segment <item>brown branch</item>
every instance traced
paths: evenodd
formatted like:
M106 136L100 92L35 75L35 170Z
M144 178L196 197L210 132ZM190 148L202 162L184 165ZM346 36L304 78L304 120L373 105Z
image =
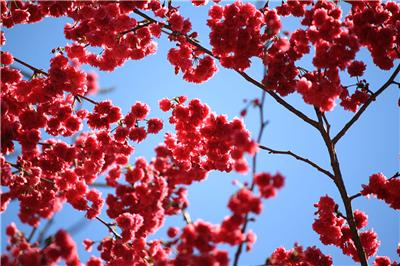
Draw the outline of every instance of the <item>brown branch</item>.
M394 84L394 82L393 82L397 75L400 71L400 64L399 64L394 71L387 81L374 93L370 96L366 102L356 113L345 125L340 131L332 140L333 144L336 144L345 134L350 128L359 118L371 103L376 100L377 97L387 88L392 84Z
M93 187L102 188L114 188L105 183L98 183L96 182L89 185L89 186Z
M328 134L330 134L330 130L331 126L324 112L323 111L322 116L323 120L326 126L326 130Z
M37 227L33 227L27 239L26 239L28 243L31 241L34 235L37 230Z
M264 85L253 78L246 73L235 69L234 71L240 75L246 80L258 87L267 93L278 103L297 116L307 123L311 125L315 128L318 128L318 123L291 105L282 98L276 93L272 91L267 89ZM162 27L167 29L172 32L168 32L163 30L162 32L168 35L177 35L184 36L188 42L197 48L215 59L220 60L220 58L216 56L208 49L203 46L198 42L190 37L179 32L173 31L169 25L159 23ZM134 13L154 23L158 23L158 21L152 18L139 10L135 9Z
M123 238L116 232L117 231L113 228L114 224L105 222L104 220L99 217L97 217L95 218L108 228L110 232L112 232L114 236L118 239Z
M323 120L321 112L316 108L315 109L319 123L319 130L327 148L330 158L331 166L334 173L334 181L337 188L338 189L346 211L346 219L350 229L352 239L356 248L359 259L362 266L367 266L368 264L366 256L359 236L354 217L352 208L351 201L347 193L346 188L341 171L339 161L335 149L335 145L333 141L325 129L322 120Z
M121 36L131 32L134 32L151 24L155 22L151 21L147 21L145 22L144 22L131 29L124 31L119 33Z
M48 76L48 73L29 64L13 56L14 61L15 61L26 67L30 69L35 73L42 74L46 76Z
M186 209L182 209L182 216L184 220L186 223L186 224L190 225L188 224L192 224L192 220L190 215L188 211Z
M266 150L271 154L285 154L293 157L298 160L302 161L310 165L319 171L326 175L333 180L334 180L334 175L330 172L319 166L319 165L308 159L298 155L289 150L287 151L275 150L265 146L261 145L259 145L259 148L265 150Z
M99 103L83 95L76 94L75 96L76 96L85 100L95 105L96 105Z
M267 89L263 84L257 81L244 72L243 72L236 70L234 70L238 73L245 79L254 85L265 91L278 103L297 116L301 119L315 128L319 127L318 126L318 123L312 119L310 118L299 110L294 107L287 102L276 93Z

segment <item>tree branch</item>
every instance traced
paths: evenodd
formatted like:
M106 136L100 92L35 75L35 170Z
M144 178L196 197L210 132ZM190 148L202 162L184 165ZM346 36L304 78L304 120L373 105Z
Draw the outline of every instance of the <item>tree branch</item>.
M366 102L357 112L345 125L340 131L332 140L333 144L336 144L345 134L350 128L359 118L371 103L376 100L377 97L387 88L392 84L396 84L393 82L400 70L400 64L399 64L394 71L387 81L383 84L381 88L371 95Z
M271 154L285 154L293 157L298 160L302 161L310 165L319 171L326 175L331 179L334 180L334 175L330 172L319 166L319 165L308 159L298 155L288 150L288 151L275 150L265 146L261 145L259 145L259 148L265 150L266 150Z
M328 151L333 172L334 172L334 181L336 186L339 191L341 198L345 208L346 214L346 219L350 229L351 237L353 241L356 248L359 259L362 266L368 266L367 259L359 236L354 217L352 208L351 201L347 193L346 188L341 171L339 161L335 149L335 145L327 132L324 127L322 115L318 108L315 108L319 123L319 131L324 141Z

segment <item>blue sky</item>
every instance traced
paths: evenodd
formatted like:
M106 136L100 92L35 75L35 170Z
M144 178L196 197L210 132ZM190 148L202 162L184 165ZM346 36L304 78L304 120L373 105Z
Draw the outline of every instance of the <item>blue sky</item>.
M315 204L325 193L332 197L342 206L340 197L333 183L325 176L308 166L285 155L270 155L261 150L258 157L258 171L281 172L286 178L286 184L275 199L264 201L264 211L250 227L259 237L252 252L242 254L240 265L261 265L276 247L283 246L290 249L296 241L305 246L318 245L324 253L331 254L335 265L353 265L352 260L345 256L335 247L323 246L311 226L314 220ZM249 83L232 71L221 67L212 80L200 85L184 82L180 75L176 76L172 67L166 59L166 54L173 45L164 36L159 40L158 53L139 61L130 61L112 73L98 72L101 87L115 87L114 91L105 95L95 95L93 99L100 100L109 98L126 113L136 101L146 102L151 108L151 117L161 117L166 122L168 117L157 108L158 100L165 97L171 98L184 94L191 98L198 98L209 105L213 111L233 117L237 116L244 105L242 100L260 97L261 90ZM372 173L382 172L389 177L398 170L398 90L392 85L371 106L338 144L337 151L349 194L356 194ZM322 140L317 131L267 97L265 107L265 115L270 122L266 129L261 144L280 150L291 150L329 169L329 157ZM63 46L68 42L63 35L63 25L69 20L62 19L46 19L40 23L29 25L19 25L10 30L5 30L7 42L3 49L39 68L48 69L52 48ZM193 220L201 219L214 223L220 223L225 216L231 214L226 206L228 199L237 188L231 182L236 179L249 182L250 176L212 172L206 181L194 184L189 190L189 211ZM399 213L390 208L383 202L376 199L357 198L354 202L354 209L364 210L369 216L369 228L376 230L382 243L378 253L398 260L396 249L399 238ZM182 14L192 18L193 29L199 32L202 43L208 48L207 7L194 8L190 4L181 2ZM73 236L77 242L82 260L86 261L91 254L84 251L80 242L87 237L98 241L107 235L107 229L101 224L94 220L85 222L85 226ZM390 72L378 70L373 64L367 51L363 50L356 56L367 63L366 77L369 81L371 90L375 91L385 82ZM66 203L63 210L57 215L49 233L55 232L60 228L68 228L82 219L85 214L73 210ZM148 138L145 142L138 144L132 158L143 156L150 160L154 155L152 148L161 141L163 133ZM353 115L339 107L327 114L332 126L332 132L337 132ZM12 202L2 217L2 237L5 225L17 220L18 203ZM313 107L304 104L300 96L295 94L284 98L289 102L314 118ZM255 139L258 130L258 113L251 109L244 121ZM155 237L163 237L169 225L185 226L181 216L168 218L163 229ZM249 73L256 79L261 79L262 68L256 61ZM288 19L286 29L294 29L298 24L297 20ZM303 63L304 68L312 68L308 61ZM4 252L6 241L3 236L1 244ZM351 84L355 81L344 79L343 84ZM104 198L112 189L103 189ZM27 233L31 230L25 226L19 226ZM171 128L167 125L161 133L168 132ZM91 104L84 103L89 109ZM108 220L104 213L103 218Z

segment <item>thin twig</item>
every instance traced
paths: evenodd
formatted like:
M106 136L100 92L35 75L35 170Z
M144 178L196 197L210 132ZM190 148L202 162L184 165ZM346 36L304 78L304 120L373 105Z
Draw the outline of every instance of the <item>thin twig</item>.
M192 220L190 215L188 211L186 209L182 209L182 214L183 218L187 225L188 224L192 224Z
M95 183L88 185L92 187L103 188L114 188L105 183L99 183L95 182Z
M99 103L83 95L76 94L75 96L76 96L85 100L95 105L96 105Z
M96 217L96 219L106 226L109 230L111 232L112 232L115 237L119 239L122 238L116 231L113 226L115 224L108 223L104 221L104 220L99 217Z
M298 160L302 161L310 165L319 171L323 173L333 180L334 180L334 175L330 172L327 170L326 170L317 164L312 161L308 159L298 155L289 150L287 151L275 150L271 148L267 147L263 145L259 145L259 148L265 150L266 150L271 154L285 154L293 157Z
M330 133L330 129L331 127L329 122L324 112L322 112L322 117L324 122L326 126L326 130L329 135Z
M260 122L260 127L257 139L257 143L261 143L262 136L266 126L267 126L268 122L264 117L264 109L265 97L266 91L263 91L262 94L260 103L258 106ZM257 167L257 153L256 153L253 158L252 165L252 182L250 188L251 191L253 191L255 186L254 177L256 173ZM239 262L240 256L242 252L244 242L241 242L238 246L238 247L235 253L234 259L233 266L237 266ZM248 212L245 216L245 221L241 229L243 235L246 231L249 220L249 214Z
M333 144L336 144L345 134L350 128L359 118L371 103L376 100L377 97L387 88L392 84L396 84L393 82L397 75L400 71L400 64L399 64L394 71L387 81L374 93L370 96L366 102L357 112L345 125L339 132L332 140Z
M32 239L34 235L37 230L37 227L33 227L27 239L28 244Z
M83 217L81 219L76 222L66 229L66 230L71 236L77 233L82 230L87 226L89 225L87 218Z
M144 22L131 29L118 33L121 35L124 35L131 32L134 32L151 24L155 22L152 21L148 21Z

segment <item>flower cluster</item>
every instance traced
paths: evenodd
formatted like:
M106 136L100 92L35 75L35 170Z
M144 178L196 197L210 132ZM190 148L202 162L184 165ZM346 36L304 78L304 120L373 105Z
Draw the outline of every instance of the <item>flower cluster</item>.
M182 184L189 184L196 180L201 180L205 178L207 173L212 170L216 170L229 172L235 170L241 173L246 172L248 167L243 155L246 153L253 155L257 149L256 143L250 138L250 134L245 128L242 121L236 118L229 122L227 117L222 115L218 116L210 111L208 106L196 99L189 102L188 105L184 105L184 101L181 99L174 103L169 104L164 100L160 103L162 109L167 110L166 106L172 108L172 114L168 121L175 126L176 134L166 134L164 143L156 149L158 155L154 163L156 169L165 176L169 177L169 183Z
M120 120L122 116L120 108L112 105L111 101L107 100L102 102L101 102L96 105L93 110L87 117L88 121L88 125L93 129L101 129L103 128L108 130L111 124L115 123Z
M38 22L45 17L69 16L74 22L65 26L65 36L74 42L64 47L68 57L80 63L92 65L102 70L111 71L128 60L138 60L155 53L157 45L155 38L159 38L162 31L169 35L169 40L176 43L178 47L169 50L168 59L175 68L176 74L181 70L184 79L190 82L201 83L211 78L217 70L213 57L225 67L243 71L250 67L252 57L260 58L268 70L263 80L265 87L284 96L296 91L302 95L305 102L317 106L323 111L333 110L337 99L341 99L346 110L355 111L359 105L363 103L362 96L357 89L352 95L341 84L340 71L347 71L350 76L361 76L365 69L365 63L354 59L362 46L369 50L376 65L385 70L392 68L399 55L397 46L399 33L397 22L400 15L399 3L377 1L370 5L351 3L351 11L343 18L340 6L328 0L317 1L314 5L312 0L283 2L275 8L266 7L258 9L251 3L236 2L222 6L216 4L210 8L208 22L212 51L207 50L198 44L196 31L191 33L192 23L181 15L178 7L163 5L157 0L136 3L101 2L96 3L86 2L47 3L18 1L9 5L2 2L1 16L3 25L10 28L17 24ZM282 24L280 16L291 16L299 17L304 27L287 34L289 38L278 37ZM305 77L294 63L310 52L310 44L316 50L312 60L315 70L309 70ZM131 15L143 16L142 11L152 11L161 21L153 19L144 22ZM99 55L91 51L89 47L97 47L103 50ZM208 1L191 1L196 6L203 5Z
M362 188L361 194L365 196L372 195L379 199L383 200L392 208L396 210L400 210L400 179L396 177L388 179L381 173L377 173L370 176L368 185L363 185L363 190Z
M217 226L215 226L200 220L188 225L183 228L176 247L178 253L175 259L168 261L172 265L216 265L227 266L229 262L228 254L227 251L217 249L217 243L220 242L220 234Z
M263 172L263 173L256 174L254 177L254 181L258 188L262 196L262 197L267 198L267 199L275 196L277 192L277 190L282 188L284 184L284 177L279 173L272 175L268 173Z
M73 7L66 14L73 19L74 23L66 25L64 31L66 38L73 40L74 43L66 47L66 51L69 57L78 59L80 63L86 63L106 71L111 71L117 67L122 65L126 60L138 60L143 58L156 52L157 44L152 40L153 32L149 26L145 27L140 26L137 20L129 16L136 8L146 8L157 10L162 7L158 4L154 3L146 5L133 3L131 4L127 3L119 4L116 2L98 3L94 5L90 3L74 3ZM103 51L100 56L90 51L85 47L89 45L95 47L101 47ZM108 31L108 35L103 33Z
M263 52L263 43L266 38L261 32L261 28L265 21L264 15L256 9L254 5L249 3L243 3L238 1L230 5L227 5L223 7L216 5L211 8L209 12L210 17L207 23L211 30L210 35L209 34L213 55L219 57L221 63L224 67L236 69L242 71L251 66L250 57L259 57Z
M399 58L399 56L396 44L399 40L399 33L398 20L400 16L400 10L399 3L389 1L384 3L376 2L371 3L367 6L359 3L352 3L351 14L345 19L349 26L349 33L353 34L357 37L360 44L364 46L369 50L376 65L382 69L387 70L393 67L393 63L396 58Z
M171 64L175 67L175 74L178 74L181 70L183 74L183 79L187 81L197 83L201 83L205 82L211 78L217 72L217 68L215 63L213 59L208 55L206 55L201 58L199 57L204 53L200 50L196 49L196 47L190 43L185 40L185 37L181 36L179 39L179 47L170 49L168 53L168 59ZM198 66L193 67L194 64Z
M338 206L330 196L323 196L316 205L318 217L313 224L313 228L320 236L321 242L326 245L334 245L342 249L343 253L352 257L354 261L359 261L359 259L356 248L352 239L349 226L346 224L346 220L339 215ZM360 239L367 258L373 256L377 251L380 244L377 238L377 234L372 230L369 230L359 233ZM367 225L367 216L362 212L357 209L354 213L354 218L358 231Z
M373 266L396 266L399 264L395 261L391 262L390 258L385 256L377 256L374 261Z
M242 229L244 224L248 222L249 213L260 214L262 209L261 197L255 195L250 189L243 187L234 194L230 199L228 203L228 208L232 211L232 215L225 217L220 225L213 225L200 220L186 226L182 229L182 233L175 239L169 242L171 245L175 245L178 252L177 257L168 261L174 265L228 265L229 260L227 251L217 249L219 244L228 244L232 246L246 244L246 250L250 251L256 239L256 235L251 230L246 233ZM170 228L167 233L171 238L175 238L179 232L177 228Z
M10 256L5 254L1 256L1 263L6 266L19 265L30 265L34 266L45 265L54 265L61 260L65 261L66 265L71 266L77 266L81 265L77 252L77 249L75 243L69 234L63 230L59 230L50 241L51 241L45 248L41 249L37 244L30 244L24 234L18 230L14 223L11 224L6 227L6 236L7 234L9 244L7 248L10 253Z
M285 265L292 266L300 266L307 265L305 266L320 265L324 265L328 266L333 265L331 257L323 254L316 246L311 247L307 247L304 251L304 248L296 243L293 249L287 250L282 247L276 249L267 260L265 264L275 266Z

